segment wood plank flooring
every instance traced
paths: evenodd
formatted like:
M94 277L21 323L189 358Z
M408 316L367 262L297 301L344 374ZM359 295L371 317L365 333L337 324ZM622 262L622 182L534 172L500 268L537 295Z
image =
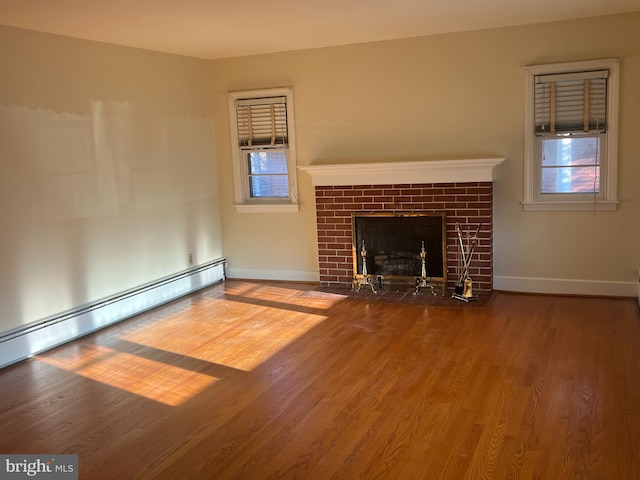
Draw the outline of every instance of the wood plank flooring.
M498 293L485 307L418 305L363 301L313 289L314 285L229 281L0 371L0 453L78 453L81 479L490 479L640 479L640 322L636 300L539 296Z

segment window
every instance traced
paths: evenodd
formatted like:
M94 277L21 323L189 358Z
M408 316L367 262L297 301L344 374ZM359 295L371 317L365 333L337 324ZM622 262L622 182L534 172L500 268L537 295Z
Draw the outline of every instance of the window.
M273 89L229 93L228 97L231 130L236 210L240 212L287 212L298 211L297 198L297 185L295 171L295 141L293 133L293 102L291 89L287 88Z
M615 210L617 206L617 121L618 99L618 60L612 59L525 67L525 171L524 210Z

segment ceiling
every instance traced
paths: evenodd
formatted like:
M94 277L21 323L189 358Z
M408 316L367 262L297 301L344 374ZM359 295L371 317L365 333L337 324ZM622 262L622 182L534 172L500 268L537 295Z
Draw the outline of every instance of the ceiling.
M376 41L595 16L640 11L640 0L290 0L0 0L0 24L73 37L206 59L212 59Z

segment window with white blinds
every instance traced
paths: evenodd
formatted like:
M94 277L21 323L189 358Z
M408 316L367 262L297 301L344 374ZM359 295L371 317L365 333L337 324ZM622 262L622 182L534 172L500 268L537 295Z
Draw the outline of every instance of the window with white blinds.
M271 89L240 92L233 92L228 95L230 127L231 127L235 201L236 211L249 213L262 212L298 212L294 129L293 114L293 96L290 88Z
M238 100L236 104L237 130L239 146L244 149L271 147L287 147L288 141L287 106L286 97L269 97L263 98Z
M535 75L534 110L535 135L582 132L602 133L606 131L607 103L607 88L608 70L587 72L578 72L563 74Z
M599 60L525 67L525 120L524 124L525 142L524 154L525 178L523 206L525 210L615 210L617 206L617 127L619 64L616 59Z

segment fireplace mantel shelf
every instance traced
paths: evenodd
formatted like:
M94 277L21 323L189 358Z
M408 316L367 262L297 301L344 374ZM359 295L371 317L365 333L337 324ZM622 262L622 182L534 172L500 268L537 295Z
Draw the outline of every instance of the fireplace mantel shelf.
M505 160L505 158L443 160L380 163L338 164L299 166L299 169L311 175L313 186L377 185L388 184L444 183L457 182L481 182L494 180L494 168Z

